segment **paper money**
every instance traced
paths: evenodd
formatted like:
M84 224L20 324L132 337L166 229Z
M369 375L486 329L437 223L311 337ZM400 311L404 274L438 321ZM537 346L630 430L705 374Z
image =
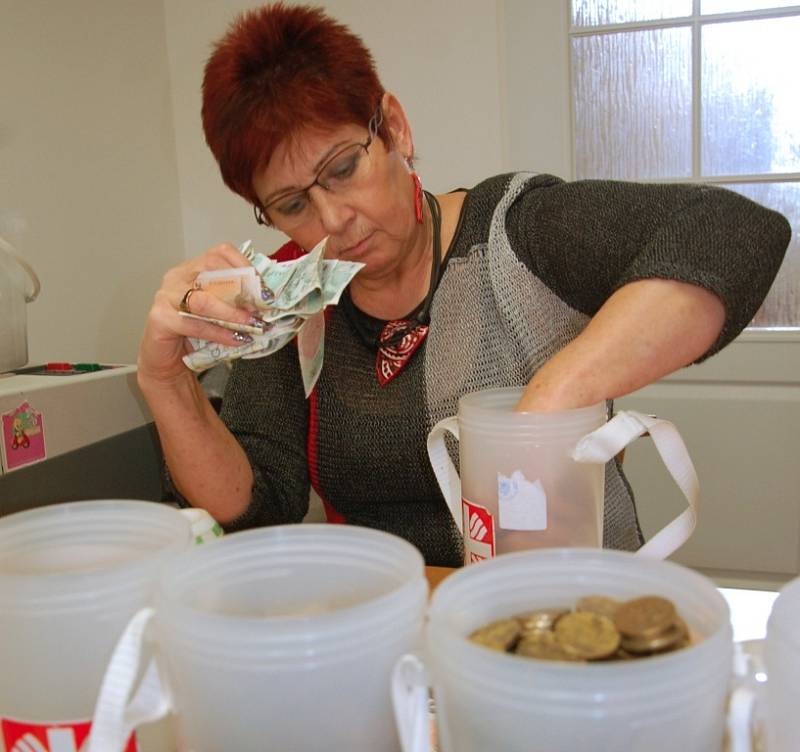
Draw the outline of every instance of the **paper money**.
M184 311L179 311L178 315L184 318L201 321L213 324L220 327L228 330L251 334L264 334L265 328L254 326L247 324L242 324L205 316Z
M341 294L358 271L362 264L335 260L324 262L321 277L321 287L311 290L302 300L286 310L284 302L280 299L271 304L262 306L259 312L264 321L270 322L278 320L289 314L307 316L311 316L322 310L325 306L338 304Z
M261 284L257 271L251 266L246 267L234 268L202 272L197 276L195 283L197 287L212 294L216 297L231 305L247 308L252 308L261 303Z
M228 346L213 342L191 338L189 340L195 350L183 357L184 363L193 370L198 372L203 371L221 362L242 358L254 358L266 356L278 351L294 337L302 324L302 320L298 320L296 324L292 324L281 327L275 327L268 332L260 335L253 335L253 342L235 346Z
M319 244L308 254L300 258L285 262L272 261L261 274L264 285L274 294L275 298L271 305L275 308L286 310L293 309L312 293L322 289L324 241Z
M305 397L309 396L318 378L321 371L324 355L324 334L325 324L323 311L319 311L306 319L297 335L298 351L301 373L304 385Z
M183 357L184 363L194 371L203 371L220 362L241 358L259 358L275 353L297 335L300 366L306 397L311 393L321 371L324 355L324 307L338 303L342 293L364 264L355 262L324 259L326 237L309 254L290 261L279 262L255 251L248 240L239 250L252 266L201 273L197 281L199 287L234 305L247 308L272 326L264 333L247 330L254 337L252 342L231 346L190 338L194 351Z

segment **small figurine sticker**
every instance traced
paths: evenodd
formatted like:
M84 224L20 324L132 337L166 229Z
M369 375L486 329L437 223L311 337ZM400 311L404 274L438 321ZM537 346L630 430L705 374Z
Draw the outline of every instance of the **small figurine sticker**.
M46 458L46 452L43 419L42 414L34 409L28 402L24 402L15 409L2 415L2 457L4 469L10 471Z
M30 439L26 431L26 424L22 417L13 417L12 428L13 435L12 446L12 450L15 450L21 447L25 449L30 448Z

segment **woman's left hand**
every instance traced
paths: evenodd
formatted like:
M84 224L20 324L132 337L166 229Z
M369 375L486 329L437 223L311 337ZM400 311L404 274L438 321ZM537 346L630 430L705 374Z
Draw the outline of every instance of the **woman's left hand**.
M628 284L613 293L591 320L583 332L541 367L528 384L517 406L517 411L553 411L581 407L629 394L696 360L705 354L718 338L725 320L725 307L714 293L695 285L671 280L645 279Z

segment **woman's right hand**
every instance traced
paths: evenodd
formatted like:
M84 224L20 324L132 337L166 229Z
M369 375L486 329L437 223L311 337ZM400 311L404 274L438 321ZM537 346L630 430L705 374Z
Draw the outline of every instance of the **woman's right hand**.
M184 379L191 373L181 360L192 348L186 337L198 338L229 346L242 345L241 335L210 323L187 318L179 315L180 304L187 291L193 288L197 277L201 272L221 269L246 267L250 264L235 247L229 244L220 244L166 272L148 315L138 353L138 377L140 386L156 388L173 386ZM191 294L190 313L244 324L252 323L253 312L227 304L210 293L198 289Z

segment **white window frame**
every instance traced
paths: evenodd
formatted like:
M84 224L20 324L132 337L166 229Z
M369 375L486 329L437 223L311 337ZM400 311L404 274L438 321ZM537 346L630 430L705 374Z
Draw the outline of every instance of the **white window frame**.
M570 141L571 175L576 175L576 118L574 96L574 72L572 68L572 38L630 31L638 31L665 28L692 28L692 163L690 176L676 177L636 178L642 182L711 184L716 185L800 182L800 172L782 172L781 173L701 175L702 153L702 114L701 79L702 71L701 28L707 25L738 21L752 21L800 16L800 4L781 8L704 15L700 14L701 0L692 0L692 15L673 18L591 26L576 26L572 24L572 0L566 4L568 35L569 109L571 137ZM800 327L760 326L747 328L739 338L746 341L757 337L761 342L766 335L770 341L800 341Z

